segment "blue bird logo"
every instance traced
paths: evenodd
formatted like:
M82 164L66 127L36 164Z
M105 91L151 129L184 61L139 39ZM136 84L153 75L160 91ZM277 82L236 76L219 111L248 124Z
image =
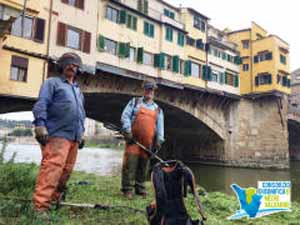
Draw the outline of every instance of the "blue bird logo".
M239 186L236 184L232 184L231 187L234 191L236 194L240 204L241 209L242 209L248 214L250 218L254 218L256 215L258 211L261 204L261 200L263 196L261 195L256 194L256 189L254 188L248 188L244 189Z

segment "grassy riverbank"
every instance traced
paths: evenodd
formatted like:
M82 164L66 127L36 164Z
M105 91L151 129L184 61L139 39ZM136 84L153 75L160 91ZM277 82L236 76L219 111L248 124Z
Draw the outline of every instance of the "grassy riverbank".
M129 206L140 209L144 209L154 197L151 193L147 199L136 197L132 201L128 201L123 198L119 191L120 183L120 177L101 177L90 174L75 172L70 179L67 200L71 202L82 203L98 203L110 205L120 205ZM206 197L201 197L208 216L207 225L232 225L236 224L259 225L264 225L268 224L275 225L300 225L300 206L297 202L293 204L293 212L289 213L281 213L254 220L227 221L226 217L232 215L239 206L235 198L221 193L208 193ZM57 212L53 211L51 215L53 220L52 224L59 225L143 225L148 224L144 215L126 209L100 210L94 210L84 209L86 210L72 209L66 207ZM8 163L4 164L0 162L0 194L7 196L15 196L30 199L33 191L37 167L33 165L29 165ZM43 223L34 218L31 204L13 201L0 200L0 224L21 225L39 225ZM187 200L187 204L190 214L196 219L198 215L193 200L190 195ZM80 181L89 181L89 185L76 185ZM150 184L148 183L148 189L150 189Z

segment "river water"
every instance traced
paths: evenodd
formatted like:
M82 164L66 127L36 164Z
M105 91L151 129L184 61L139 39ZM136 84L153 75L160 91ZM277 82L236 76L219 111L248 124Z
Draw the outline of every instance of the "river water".
M231 183L236 183L243 187L257 187L257 181L286 181L290 180L292 183L292 201L300 201L300 162L291 162L291 168L288 170L253 169L237 168L222 167L194 164L189 165L195 174L197 183L204 187L208 191L221 191L233 195L233 192L230 187ZM83 148L85 149L79 151L77 160L75 170L89 173L93 173L97 175L103 176L120 175L121 171L122 155L122 151L109 149ZM39 164L41 159L41 153L38 145L8 145L4 157L7 161L14 153L17 153L15 160L18 163L32 163Z

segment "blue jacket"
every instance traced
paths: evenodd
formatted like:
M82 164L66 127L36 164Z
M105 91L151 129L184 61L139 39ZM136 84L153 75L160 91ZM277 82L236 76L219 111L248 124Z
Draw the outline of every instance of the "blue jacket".
M60 76L47 79L41 87L39 97L33 108L33 112L35 120L34 121L35 126L44 126L48 129L49 136L54 137L62 137L68 140L75 141L79 141L82 136L84 132L84 122L86 115L84 108L84 98L81 92L77 83L69 84L64 76Z
M155 102L147 103L142 99L142 101L139 101L138 98L133 98L127 105L124 110L121 117L122 129L123 130L127 132L131 132L131 127L135 119L137 113L142 105L146 108L155 111L158 107L158 106ZM164 142L164 117L162 109L160 109L159 112L156 123L156 137L161 143ZM137 100L139 104L135 104Z

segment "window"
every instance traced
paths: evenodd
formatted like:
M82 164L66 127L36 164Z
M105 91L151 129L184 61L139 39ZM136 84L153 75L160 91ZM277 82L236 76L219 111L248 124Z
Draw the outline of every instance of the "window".
M179 67L180 74L184 74L185 62L184 60L180 60L179 64L180 68Z
M173 41L173 29L172 28L167 26L166 29L166 38L165 36L166 40L167 40L171 42Z
M248 71L249 69L249 64L243 64L243 71Z
M4 7L1 3L0 5L0 19L3 19L4 17Z
M200 76L200 65L192 62L191 65L191 74L194 78L195 77L199 78Z
M272 84L272 75L268 73L260 73L262 74L258 74L255 78L255 82L256 86L270 84Z
M226 84L229 85L234 86L234 75L229 73L225 72L226 80Z
M153 38L154 36L154 25L149 23L145 21L144 24L144 34L149 37Z
M164 15L170 18L175 19L175 13L167 9L164 9Z
M165 62L166 68L166 70L172 71L172 57L168 55L165 55L165 58L166 62L165 60L166 64Z
M256 40L264 39L262 38L264 37L260 34L256 33Z
M104 48L105 52L115 55L117 54L117 42L114 41L106 38L104 40Z
M281 54L280 55L280 61L282 64L286 64L286 56L285 56Z
M152 66L154 65L153 58L154 58L153 54L145 52L144 51L143 58L143 64Z
M148 14L149 3L148 0L138 0L137 3L138 4L137 7L138 11L144 13L144 14Z
M249 47L249 40L244 40L242 41L243 49L248 49Z
M195 39L191 38L192 37L187 37L186 44L191 46L195 46Z
M67 31L67 42L66 46L72 48L76 49L80 49L80 31L77 31L76 29L69 27Z
M225 52L222 52L221 56L222 54L222 59L225 60L227 59L227 54Z
M71 6L73 6L80 9L84 9L84 0L61 0L62 2Z
M215 57L219 57L220 58L221 57L221 53L218 49L214 48L213 50L213 54Z
M272 52L262 52L260 53L255 56L254 57L254 63L258 63L263 61L272 60Z
M217 71L213 71L211 77L211 81L218 82L218 72Z
M180 32L178 32L178 36L177 43L179 46L184 46L184 34Z
M119 10L113 8L109 6L108 6L106 10L106 18L113 22L118 23L119 19Z
M71 48L76 49L77 49L86 53L90 53L91 41L91 33L83 31L79 29L59 22L58 24L57 37L57 45Z
M132 15L128 14L127 17L127 28L129 28L136 31L137 29L137 17L136 17Z
M131 62L135 62L136 56L136 49L132 47L130 47L129 54L129 61Z
M24 17L24 22L23 35L22 32L22 16L19 16L12 25L11 32L11 34L16 36L23 37L29 39L31 39L33 30L33 18L28 17Z
M23 35L22 32L22 16L19 16L14 22L12 25L11 30L11 34L17 36L26 38L34 41L43 43L44 42L45 28L45 20L40 18L38 18L24 17L24 24Z
M76 0L68 0L68 4L74 6L75 6L76 2Z
M200 18L201 17L195 16L194 17L194 27L202 31L203 32L207 31L206 30L206 25L205 21Z
M26 82L27 78L28 63L28 59L26 58L21 57L17 56L12 56L11 68L10 79L12 80Z

